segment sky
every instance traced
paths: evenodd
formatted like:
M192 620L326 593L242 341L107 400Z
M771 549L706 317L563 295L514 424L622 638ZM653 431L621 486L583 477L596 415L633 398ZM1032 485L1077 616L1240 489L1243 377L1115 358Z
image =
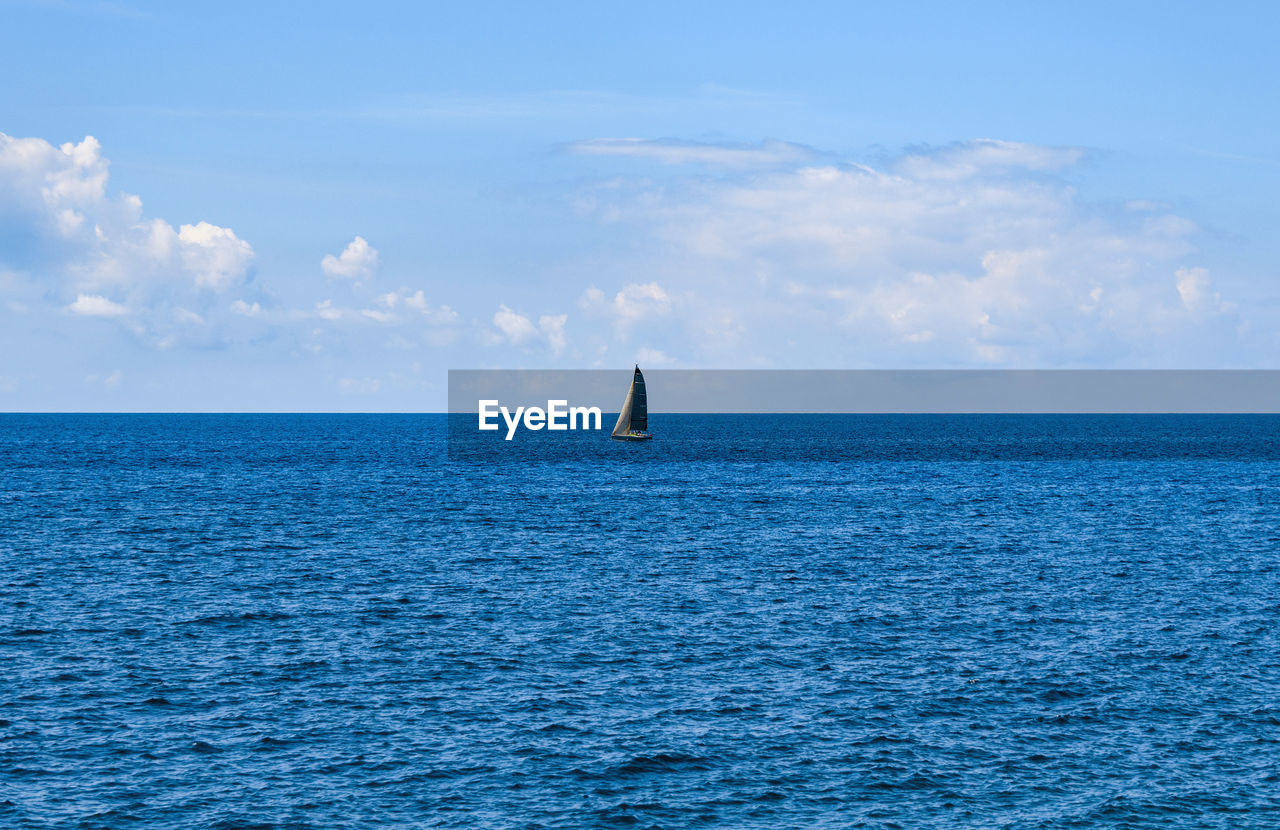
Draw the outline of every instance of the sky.
M751 3L157 3L0 0L0 410L21 411L443 411L448 369L515 368L843 369L1280 368L1280 53L1274 47L1280 12L1275 4Z

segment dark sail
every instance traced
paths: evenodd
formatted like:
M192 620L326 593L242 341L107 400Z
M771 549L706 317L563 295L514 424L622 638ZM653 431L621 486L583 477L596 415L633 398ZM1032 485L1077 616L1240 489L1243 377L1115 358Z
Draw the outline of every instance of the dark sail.
M631 396L630 429L634 432L647 432L647 398L644 378L637 365L635 371Z

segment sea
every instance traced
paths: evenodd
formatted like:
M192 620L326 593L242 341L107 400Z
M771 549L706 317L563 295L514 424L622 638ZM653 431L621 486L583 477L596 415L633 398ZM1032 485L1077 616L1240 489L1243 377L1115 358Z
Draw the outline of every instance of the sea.
M1273 416L988 416L652 415L652 442L612 442L599 431L477 438L442 415L36 415L0 414L0 828L1280 828L1280 418Z

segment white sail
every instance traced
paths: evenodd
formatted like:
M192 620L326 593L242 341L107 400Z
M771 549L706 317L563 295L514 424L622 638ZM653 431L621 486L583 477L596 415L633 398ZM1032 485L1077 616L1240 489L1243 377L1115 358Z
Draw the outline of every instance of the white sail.
M630 429L634 393L635 391L635 383L634 378L629 389L625 401L616 424L612 432L612 437L618 437L627 435Z

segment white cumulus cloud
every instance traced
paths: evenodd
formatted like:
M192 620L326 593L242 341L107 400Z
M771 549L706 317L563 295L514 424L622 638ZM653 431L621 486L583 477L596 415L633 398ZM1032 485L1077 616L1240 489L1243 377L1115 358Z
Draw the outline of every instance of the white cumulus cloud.
M203 222L193 225L181 225L178 236L179 248L183 263L194 278L197 286L208 287L215 291L221 291L238 284L247 272L255 254L247 242L238 238L232 230Z
M321 268L327 276L359 280L371 278L377 268L379 257L378 251L374 248L361 236L356 236L338 256L326 255L321 262Z
M42 295L82 316L117 318L130 331L159 348L179 342L173 328L191 329L191 314L201 318L215 295L248 282L255 258L253 248L231 229L202 220L176 227L162 218L145 216L139 196L109 191L109 163L94 136L56 146L41 138L18 138L0 133L0 223L8 232L0 249L0 273L7 274L8 289Z
M144 217L140 198L129 194L108 194L109 162L102 156L100 143L90 135L77 144L65 143L58 148L40 138L16 138L0 133L0 213L12 229L18 229L35 244L28 250L13 247L0 250L0 258L15 259L14 269L61 275L74 286L121 285L137 291L149 284L162 283L171 288L194 288L221 291L246 280L254 259L253 248L229 229L203 221L176 229L164 219Z

